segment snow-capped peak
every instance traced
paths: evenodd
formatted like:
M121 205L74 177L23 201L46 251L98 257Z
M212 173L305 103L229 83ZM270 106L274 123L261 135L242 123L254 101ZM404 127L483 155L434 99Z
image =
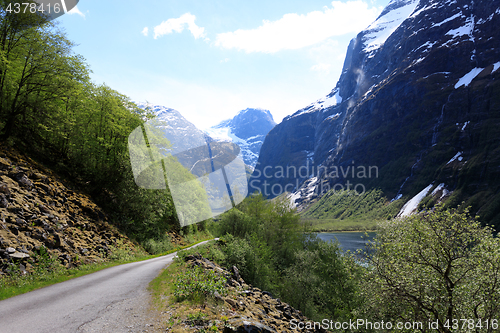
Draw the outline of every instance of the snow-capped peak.
M272 115L269 110L258 108L248 108L238 112L234 118L223 121L217 125L205 130L209 136L217 141L227 141L235 143L239 146L242 152L244 163L253 168L254 168L257 162L261 147L267 134L275 125Z

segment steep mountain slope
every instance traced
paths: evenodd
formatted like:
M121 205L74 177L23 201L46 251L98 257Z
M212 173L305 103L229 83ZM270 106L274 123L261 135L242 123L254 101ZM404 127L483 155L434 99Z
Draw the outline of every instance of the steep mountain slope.
M392 0L376 21L352 40L347 51L342 74L335 88L324 98L286 118L269 133L263 145L257 166L250 182L250 191L258 189L271 198L285 191L293 192L293 200L302 209L330 190L355 189L359 192L373 188L380 188L388 199L408 200L419 194L401 214L414 211L421 199L428 203L447 197L449 204L457 204L464 200L485 220L500 226L500 156L498 152L500 140L500 39L500 9L495 1L447 0Z
M71 188L69 184L61 182L54 173L13 149L9 149L7 145L0 147L0 275L20 269L21 273L33 272L37 263L41 260L44 249L62 264L69 268L85 263L102 262L116 248L136 252L141 250L109 223L108 217L101 208L94 203L91 198Z
M206 130L207 134L216 140L233 142L239 145L242 151L243 157L245 164L254 168L257 162L260 150L265 138L268 133L276 124L269 110L249 108L240 111L233 119L226 120Z

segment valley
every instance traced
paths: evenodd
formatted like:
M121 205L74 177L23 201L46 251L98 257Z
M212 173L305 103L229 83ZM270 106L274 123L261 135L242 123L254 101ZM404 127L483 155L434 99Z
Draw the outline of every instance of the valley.
M0 0L0 300L0 331L103 331L242 332L293 332L292 323L329 321L333 327L300 327L302 332L393 332L393 328L353 327L337 329L334 324L365 320L380 323L424 323L428 326L401 332L496 332L500 323L500 237L500 9L497 1L457 0L389 0L373 21L350 41L339 78L321 98L279 119L277 111L244 102L270 99L275 90L261 100L245 88L246 76L233 81L239 95L224 92L221 99L207 95L221 93L215 83L229 75L222 66L235 69L242 59L270 59L290 66L288 55L309 56L321 49L310 45L259 54L245 48L226 49L231 36L244 37L298 18L305 20L340 10L341 6L368 5L364 2L335 2L306 15L286 15L276 22L263 19L261 28L210 35L190 12L154 27L154 37L148 40L149 27L136 31L144 43L169 41L178 47L192 46L185 54L174 48L137 56L142 60L162 56L177 63L157 62L163 88L137 83L137 96L162 100L152 103L135 100L105 84L97 84L90 65L57 22L5 10L10 0ZM201 80L194 69L184 72L185 81L166 77L182 71L174 65L196 58L206 45L210 51ZM131 65L115 74L126 87L141 70ZM365 231L372 241L362 263L353 251L365 247ZM139 44L123 52L124 57L142 46L133 34L111 40L133 40ZM214 71L223 73L208 90L204 85ZM121 62L118 58L93 70L101 73ZM190 104L178 103L181 89L189 91ZM215 238L205 245L181 251L192 244ZM221 49L229 55L220 59L211 52ZM187 36L196 44L174 44ZM259 78L259 88L269 88L267 80ZM221 115L213 113L215 99L220 105ZM205 98L203 109L194 111L199 100ZM228 117L228 105L238 105ZM315 64L309 71L328 68ZM457 327L459 319L466 319L466 325ZM255 63L244 70L258 70ZM296 80L296 85L312 84Z

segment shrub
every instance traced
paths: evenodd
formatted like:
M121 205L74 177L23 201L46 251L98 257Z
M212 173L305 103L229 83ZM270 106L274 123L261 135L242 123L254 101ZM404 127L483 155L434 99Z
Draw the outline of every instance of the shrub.
M225 287L226 282L226 278L217 274L214 270L205 270L200 267L194 267L183 272L178 275L174 284L174 296L180 301L185 300L183 299L196 300L202 299L205 297L214 295L216 292L223 296L227 294Z

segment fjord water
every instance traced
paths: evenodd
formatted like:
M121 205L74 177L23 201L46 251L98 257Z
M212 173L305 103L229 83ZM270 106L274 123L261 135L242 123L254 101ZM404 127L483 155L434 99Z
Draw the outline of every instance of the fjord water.
M361 232L341 232L337 233L318 233L317 235L321 240L334 242L336 239L339 241L340 245L344 251L349 251L354 252L358 250L358 249L365 250L365 247L368 241L372 241L377 234L374 232L367 232L369 233Z

